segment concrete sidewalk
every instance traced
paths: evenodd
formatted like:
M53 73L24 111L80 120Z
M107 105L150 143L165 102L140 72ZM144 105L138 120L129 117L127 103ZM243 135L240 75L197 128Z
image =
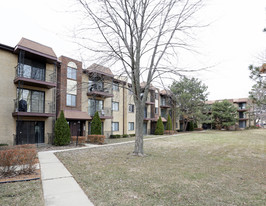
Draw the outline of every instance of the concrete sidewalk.
M93 206L92 202L88 198L87 196L69 172L53 153L55 152L40 152L38 153L41 170L41 174L43 190L45 203L46 206L71 206L75 205L82 206Z
M117 143L102 145L97 145L85 144L85 147L74 148L62 150L57 150L40 152L38 153L41 171L41 175L45 204L47 206L71 206L75 205L82 206L93 206L92 202L88 198L87 196L66 168L54 154L56 152L63 152L76 150L80 150L99 147L107 147L117 145L121 145L125 144L134 143L134 139L133 141L129 141ZM148 141L153 140L165 138L169 137L169 135L164 136L156 137L144 139L144 141ZM179 134L180 136L185 134Z

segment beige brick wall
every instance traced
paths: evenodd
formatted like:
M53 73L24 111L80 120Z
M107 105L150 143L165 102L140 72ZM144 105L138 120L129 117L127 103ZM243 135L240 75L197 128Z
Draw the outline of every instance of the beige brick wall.
M136 108L135 107L133 95L130 95L128 90L126 90L127 96L127 103L126 107L127 115L127 122L126 124L128 128L129 121L130 122L134 122L134 130L129 131L127 127L127 134L135 134L136 122L135 124L136 115L135 117L136 112ZM134 113L130 112L129 111L128 106L129 104L133 104L134 106Z
M0 69L1 73L0 78L1 85L0 90L0 143L6 143L10 145L13 144L13 136L16 132L16 122L14 118L12 117L12 113L14 109L14 100L16 97L16 86L13 82L13 81L15 77L15 68L17 65L17 55L15 55L9 52L2 50L0 50Z
M113 111L113 122L119 122L119 131L113 131L113 134L116 134L123 135L123 130L125 130L125 128L123 128L124 124L124 118L126 114L124 114L124 101L123 101L125 93L123 93L123 89L122 84L119 84L119 91L113 91L114 98L113 96L112 101L115 102L119 102L119 111ZM125 134L128 132L124 131Z

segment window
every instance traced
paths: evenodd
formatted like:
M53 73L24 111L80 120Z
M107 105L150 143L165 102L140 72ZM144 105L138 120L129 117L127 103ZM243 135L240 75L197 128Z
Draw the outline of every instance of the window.
M155 107L155 114L158 114L158 107Z
M134 105L133 104L129 104L129 112L134 112Z
M129 122L128 127L129 132L130 131L134 130L134 122Z
M112 102L112 110L115 111L119 111L119 102Z
M119 84L117 83L113 83L113 91L119 91Z
M88 99L88 113L90 116L94 116L95 112L98 111L100 116L103 112L103 100Z
M155 99L158 100L158 93L155 93Z
M112 122L112 131L119 131L119 122Z
M67 95L67 99L66 104L67 106L71 106L75 107L76 105L76 95L68 94Z
M18 99L17 106L18 111L25 112L31 112L40 113L44 113L44 92L39 91L35 91L26 89L17 89L17 95Z
M19 64L18 72L18 76L22 77L29 78L42 81L45 81L45 67L46 67L45 63L34 61L29 59L25 59L24 62L24 64L20 65Z
M161 98L161 104L162 106L166 106L166 99L165 98Z
M129 95L133 95L132 88L132 86L128 86L128 93Z
M73 68L69 67L67 67L67 78L76 80L77 78L76 79L77 71L77 70Z

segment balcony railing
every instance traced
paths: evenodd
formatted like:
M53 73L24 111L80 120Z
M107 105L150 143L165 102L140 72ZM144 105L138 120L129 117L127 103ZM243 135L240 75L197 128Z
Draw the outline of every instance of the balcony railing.
M100 87L96 85L89 85L87 95L90 96L98 96L109 97L113 97L112 90L111 86L105 87Z
M45 88L49 88L56 87L56 72L45 69L41 69L32 67L26 67L26 65L20 64L18 64L15 68L15 76L14 83L19 83L17 82L22 81L27 85L41 87Z
M28 101L21 99L22 100L14 99L14 107L13 116L39 116L46 117L55 116L55 110L56 112L55 103L52 101L39 101L34 100Z
M88 114L91 116L94 116L97 110L98 112L98 113L101 119L111 119L112 117L112 112L111 108L97 109L93 108L89 108L88 110Z

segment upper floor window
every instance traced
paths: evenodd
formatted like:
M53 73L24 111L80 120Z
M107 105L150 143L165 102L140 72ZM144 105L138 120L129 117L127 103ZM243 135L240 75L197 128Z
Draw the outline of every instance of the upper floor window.
M161 98L161 105L165 106L166 104L166 99L165 98Z
M77 78L77 69L73 68L68 66L67 69L67 78L76 80Z
M22 77L34 79L36 80L45 81L45 70L46 66L45 63L41 62L39 62L32 60L24 58L24 64L19 64L18 66L17 75L20 77Z
M119 111L119 102L112 102L112 110L115 111Z
M17 93L18 101L16 106L17 106L18 111L25 112L31 112L40 113L44 113L44 92L40 91L36 91L25 89L17 89Z
M158 107L155 107L155 114L158 114Z
M119 91L119 83L113 83L113 91Z
M158 100L158 93L155 93L155 99Z
M133 104L129 104L129 112L134 112L134 105Z
M69 106L75 107L76 105L76 95L68 94L67 95L67 99L66 97L67 101L66 99L66 105Z

